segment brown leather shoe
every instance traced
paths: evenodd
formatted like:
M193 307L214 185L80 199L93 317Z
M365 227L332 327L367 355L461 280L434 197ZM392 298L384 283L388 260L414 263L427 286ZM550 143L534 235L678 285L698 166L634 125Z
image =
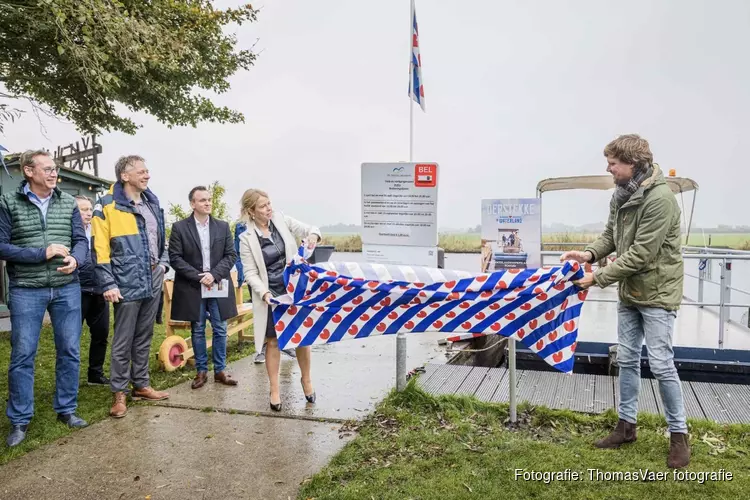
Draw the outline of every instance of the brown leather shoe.
M207 372L205 371L198 371L191 385L192 390L193 389L197 389L202 387L207 381Z
M169 394L167 392L155 391L152 387L148 386L143 388L134 388L131 396L133 400L138 400L157 401L167 399L169 398Z
M634 442L637 438L636 429L636 425L627 422L621 419L619 419L617 426L607 437L595 443L596 448L611 449L618 448L623 444Z
M215 382L230 386L234 386L238 385L238 381L233 379L232 379L227 373L223 371L214 374L214 380Z
M126 400L126 396L124 392L115 392L113 395L113 405L111 408L109 413L111 417L117 418L121 418L125 416L127 412Z
M670 438L670 448L667 463L668 468L685 468L690 462L691 451L687 434L679 433L671 433Z

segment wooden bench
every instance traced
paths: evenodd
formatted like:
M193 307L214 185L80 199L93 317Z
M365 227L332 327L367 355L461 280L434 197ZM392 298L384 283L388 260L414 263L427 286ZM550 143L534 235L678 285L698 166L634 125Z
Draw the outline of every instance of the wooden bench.
M184 338L175 332L182 330L191 331L191 323L186 321L177 321L171 320L171 312L174 281L164 281L163 292L164 303L163 308L165 323L166 337L160 347L157 358L162 369L169 372L185 366L189 362L194 363L194 351L192 347L191 337ZM252 304L243 302L243 292L241 283L238 287L236 272L232 272L231 277L235 292L238 315L227 320L227 337L237 334L239 343L253 340L253 335L246 335L245 330L252 325L253 318L252 309ZM207 348L212 346L212 339L207 337Z

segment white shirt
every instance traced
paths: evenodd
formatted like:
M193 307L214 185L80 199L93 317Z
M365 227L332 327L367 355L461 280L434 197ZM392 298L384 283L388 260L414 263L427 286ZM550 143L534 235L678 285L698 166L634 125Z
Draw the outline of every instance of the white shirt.
M194 217L200 241L203 260L203 271L210 271L210 250L211 252L210 243L210 234L209 230L210 226L210 217L206 220L205 224L200 223L196 217Z

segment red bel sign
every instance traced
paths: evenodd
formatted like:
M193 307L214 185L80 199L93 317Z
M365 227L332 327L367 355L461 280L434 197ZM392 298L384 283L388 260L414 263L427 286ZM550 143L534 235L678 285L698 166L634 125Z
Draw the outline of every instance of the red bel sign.
M415 186L420 187L435 187L437 179L437 164L415 164Z

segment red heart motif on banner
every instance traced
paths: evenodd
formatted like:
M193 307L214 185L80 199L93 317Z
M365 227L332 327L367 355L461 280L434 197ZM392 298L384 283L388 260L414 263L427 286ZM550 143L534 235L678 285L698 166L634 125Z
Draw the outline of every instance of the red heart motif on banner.
M524 329L520 329L519 331L518 329L517 335L519 339L523 339L523 338L525 335L525 331Z
M328 329L324 329L322 333L321 331L320 337L321 339L326 340L329 338L330 338L330 332Z
M487 275L478 275L480 276L476 276L475 279L476 281L482 283L486 281L487 281L488 277Z
M307 294L309 295L304 295L303 297L303 301L306 301L310 299L311 297L311 295Z
M461 327L465 330L469 330L472 326L470 322L467 321L467 322L462 323Z
M411 330L415 325L413 321L410 320L406 322L404 326L408 329Z
M551 342L555 341L558 335L557 331L555 329L549 336L549 341Z
M355 335L358 333L358 329L357 325L351 325L349 329L348 328L348 333L351 335Z
M276 324L275 329L278 332L282 332L285 328L285 324L282 322L280 321Z
M548 295L545 293L540 293L537 298L541 301L545 301L548 299Z
M500 307L501 306L497 303L493 303L491 304L490 304L489 308L494 311L494 310L498 310Z
M409 303L414 304L421 304L422 302L419 298L415 298Z
M459 295L457 292L453 292L449 294L446 299L447 300L451 301L452 300L457 300L459 299Z
M520 308L525 311L526 311L530 310L532 306L531 305L530 303L525 303L520 306Z
M326 302L330 302L329 303L335 300L336 299L336 295L335 294L331 294L326 298Z
M578 262L574 262L572 265L572 268L574 272L575 272L579 271L580 267L580 264Z
M544 347L544 341L545 340L541 339L536 343L536 349L539 351L543 349Z
M444 286L448 288L452 288L456 286L456 281L449 281L445 283Z
M363 321L367 321L371 318L370 317L369 315L365 313L360 316L360 319Z
M289 293L293 293L295 289L293 284L290 283L287 288L287 290Z
M334 277L336 276L336 272L332 271L327 271L326 274L328 276Z
M394 320L398 318L398 313L394 311L393 311L389 313L388 316L389 319Z
M466 309L470 307L470 304L467 302L463 302L458 306L462 309Z
M321 306L317 306L315 309L316 311L321 312L325 312L326 310L325 308Z
M348 313L348 312L352 312L353 308L350 306L346 306L342 307L342 310Z
M328 282L324 282L320 287L320 291L324 292L329 288L329 284Z
M558 283L554 285L554 288L559 291L561 291L565 289L565 283Z
M338 278L336 281L337 284L343 286L347 284L348 282L348 280L344 278Z
M304 320L303 325L304 327L309 328L313 326L314 322L312 318L310 317L308 317Z
M509 313L504 317L508 320L511 321L515 319L516 317L517 316L513 313Z
M575 352L575 351L577 347L577 342L575 342L570 346L571 352Z
M293 305L289 307L288 312L291 315L295 315L297 312L297 307Z
M502 326L498 323L494 323L491 325L491 329L496 332L500 331L501 327Z
M376 329L381 333L385 332L386 328L386 325L383 323L379 323Z
M402 309L409 309L409 304L401 304L399 307Z
M412 284L417 288L421 288L425 286L425 284L424 283L416 282Z
M537 319L534 319L529 322L529 327L533 330L537 328L538 323Z
M443 324L442 321L438 320L433 323L433 326L438 329L442 328Z
M550 321L554 319L555 317L555 311L553 310L551 310L544 314L546 315L545 316L546 320Z
M424 311L420 311L417 313L417 317L419 318L423 318L427 316L427 313Z
M379 311L383 308L382 307L378 305L374 305L373 307L372 305L372 309L376 311Z
M531 283L536 282L540 279L539 275L533 275L528 278L528 281L533 282Z
M450 319L454 318L456 315L457 314L453 311L450 311L446 313L446 317Z
M561 310L565 311L568 305L568 299L566 298L561 305Z
M480 296L483 298L488 298L492 296L492 292L490 291L485 291L480 294Z
M587 290L583 291L578 292L578 296L581 301L583 301L586 299L588 292Z
M499 281L494 288L499 290L503 289L507 289L508 287L507 283L503 282L504 281Z
M481 311L474 315L475 319L481 320L485 319L486 315L482 312Z
M342 321L342 317L340 315L336 314L332 317L332 321L335 323L339 323Z
M440 304L436 302L437 303L434 303L430 304L430 307L434 309L436 309L440 307Z
M318 278L319 274L316 271L312 270L308 272L308 276L313 279L313 280Z
M557 352L553 354L553 360L555 363L559 363L562 361L563 357L563 353L561 352Z
M348 285L343 287L343 290L347 292L352 291L354 288L351 286Z
M518 274L520 273L520 269L514 268L513 269L509 269L506 271L510 274Z
M376 281L371 281L366 285L370 288L374 288L373 289L378 287L379 283Z
M391 299L388 297L387 297L380 301L380 305L388 307L391 303Z
M539 287L538 287L534 289L534 294L538 295L542 293L543 293L543 289Z
M566 331L570 332L574 331L576 327L575 323L576 322L572 320L564 323L564 327Z
M295 333L292 338L291 341L293 344L298 344L301 342L302 338L302 337L299 333Z

